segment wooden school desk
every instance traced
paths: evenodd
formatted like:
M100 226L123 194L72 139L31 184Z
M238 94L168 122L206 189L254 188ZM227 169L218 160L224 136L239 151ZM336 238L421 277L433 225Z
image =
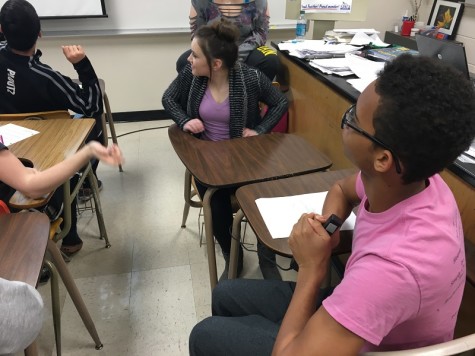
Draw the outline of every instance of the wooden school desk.
M255 202L259 198L270 198L321 192L329 190L334 182L356 172L355 170L347 169L348 170L329 171L309 174L273 181L269 181L247 185L239 188L236 193L236 198L241 208L236 215L233 222L233 238L231 248L231 256L229 272L229 278L236 278L237 272L237 268L238 248L241 237L240 231L242 218L245 216L259 241L278 254L287 257L292 257L292 253L288 244L288 238L273 239L265 223ZM351 251L351 243L352 231L341 231L341 244L333 253L346 252Z
M95 123L94 119L54 119L50 120L32 120L14 121L13 124L37 131L40 133L9 146L9 150L17 157L29 160L33 163L33 167L39 170L44 170L57 164L73 154L83 145L85 140ZM77 287L55 242L48 239L47 248L51 256L52 261L65 285L67 290L94 342L97 348L101 348L102 344L100 340L91 317ZM88 167L77 185L71 194L69 180L63 184L64 197L63 214L65 223L59 235L59 239L63 238L69 231L71 224L71 203L86 175L92 176L93 184L97 184L89 162ZM26 209L43 205L48 199L33 200L17 192L10 201L10 205L20 209ZM99 201L97 198L96 212L102 236L106 239L106 244L108 244L106 232ZM53 293L52 298L57 301L56 305L59 309L59 293L56 287L56 293ZM59 330L60 317L53 321ZM53 316L59 315L59 310L53 307ZM60 349L58 342L57 336L57 348ZM5 124L10 123L5 120Z
M237 187L252 183L288 177L310 173L327 169L331 166L331 161L305 140L295 135L277 133L260 135L247 138L240 138L214 142L202 140L182 131L178 126L172 125L168 131L170 140L176 153L187 169L202 183L208 188L203 199L203 206L211 289L215 287L217 280L216 259L214 245L210 199L216 190L227 187Z
M37 283L48 241L50 223L46 215L39 213L20 213L16 214L6 214L0 215L0 277L7 280L14 281L20 281L28 284L35 288ZM33 342L25 351L25 355L38 355L37 351L36 344Z
M55 165L61 162L66 158L72 155L83 145L85 140L95 123L95 119L56 119L52 120L24 120L10 122L16 125L38 131L40 133L9 146L9 149L16 157L29 160L37 170L42 171ZM64 202L63 205L63 215L64 221L63 228L55 240L60 240L66 236L71 226L71 203L78 192L83 182L86 177L92 180L92 184L97 184L96 180L89 163L78 183L71 193L69 180L63 183ZM46 197L41 199L32 199L25 196L17 191L9 201L9 206L18 209L25 209L34 208L45 205L52 193ZM101 237L105 239L106 247L110 247L103 217L101 204L99 199L95 199L96 205L96 213ZM10 123L5 120L4 124Z

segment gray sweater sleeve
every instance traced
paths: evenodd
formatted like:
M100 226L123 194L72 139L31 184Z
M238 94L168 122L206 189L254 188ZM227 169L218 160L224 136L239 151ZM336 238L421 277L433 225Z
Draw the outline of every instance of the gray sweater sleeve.
M23 350L34 341L41 329L43 321L43 302L39 293L31 286L25 283L17 281L10 281L0 278L0 355L7 354L12 354Z

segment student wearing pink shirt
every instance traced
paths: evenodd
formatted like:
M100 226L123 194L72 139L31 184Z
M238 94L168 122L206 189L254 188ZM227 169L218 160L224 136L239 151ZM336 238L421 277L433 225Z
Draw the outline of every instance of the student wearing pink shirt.
M337 182L329 191L323 209L323 215L304 214L294 226L288 243L299 266L297 282L242 280L224 281L213 290L212 316L202 321L191 332L189 346L191 355L354 355L371 350L399 350L425 346L447 341L452 339L465 281L465 262L464 239L460 215L453 195L438 173L457 158L469 146L475 135L475 92L469 81L456 71L428 58L404 55L387 64L380 76L362 92L356 104L346 111L341 122L344 152L353 164L360 169L359 173ZM339 243L339 232L329 236L322 226L331 213L345 219L356 205L358 209L351 256L346 265L344 278L328 298L321 294L320 287L328 268L331 249Z

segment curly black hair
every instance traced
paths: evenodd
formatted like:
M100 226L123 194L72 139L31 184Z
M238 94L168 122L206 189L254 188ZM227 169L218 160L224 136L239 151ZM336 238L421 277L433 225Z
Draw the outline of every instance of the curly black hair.
M422 56L402 55L386 65L376 82L375 89L380 98L380 102L374 114L373 121L376 136L393 149L403 166L402 181L407 184L425 179L442 170L451 163L465 150L469 147L475 136L475 91L471 82L460 72L437 60Z

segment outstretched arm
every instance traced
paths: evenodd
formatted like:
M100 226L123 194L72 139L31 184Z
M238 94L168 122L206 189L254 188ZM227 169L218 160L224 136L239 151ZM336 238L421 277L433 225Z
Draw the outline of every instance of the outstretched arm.
M60 163L44 171L39 172L35 169L25 167L11 152L6 149L0 150L0 180L29 197L34 198L38 198L52 191L68 179L89 162L92 158L96 158L107 164L114 165L122 164L123 158L120 150L117 145L112 145L107 148L95 141L91 141L73 155Z

